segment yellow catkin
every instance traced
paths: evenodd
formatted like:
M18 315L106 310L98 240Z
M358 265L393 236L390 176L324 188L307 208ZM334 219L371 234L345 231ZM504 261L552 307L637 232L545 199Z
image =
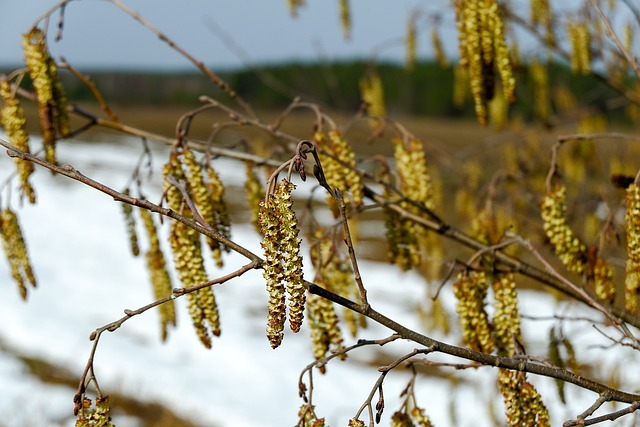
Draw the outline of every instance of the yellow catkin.
M28 33L23 35L22 44L26 65L34 87L38 104L45 151L45 157L48 162L55 163L55 150L56 130L64 137L68 137L71 133L69 125L66 96L58 75L56 66L47 49L45 34L39 29L35 27Z
M350 419L348 423L348 427L365 427L365 422L358 419Z
M499 354L509 356L513 356L516 351L515 344L521 340L520 323L516 285L514 275L511 273L502 274L493 281L492 286L494 294L494 313L492 321L493 326L494 342Z
M531 24L535 27L541 27L545 32L545 43L549 46L555 44L555 39L553 25L553 17L551 7L548 0L530 0L530 14Z
M640 282L640 187L634 183L627 187L626 194L626 210L625 215L627 246L627 257L625 287L625 306L626 310L634 314L638 312L639 304Z
M430 417L426 414L424 409L419 407L415 407L411 409L410 415L412 419L418 427L433 427L433 423L431 422Z
M607 264L603 259L598 257L595 262L593 269L594 290L597 296L601 299L610 303L613 303L616 293L616 287L614 281L614 271L613 267Z
M82 407L78 414L78 418L75 423L75 427L114 427L110 414L111 409L109 401L109 396L105 396L101 398L96 398L95 407L92 407L92 400L85 398L82 403Z
M577 74L582 74L587 75L591 73L591 35L587 24L574 22L569 22L567 28L568 37L571 44L571 56L570 60L572 71Z
M303 404L300 409L298 413L300 420L296 426L303 427L325 427L325 418L317 418L317 415L315 413L315 406L313 405Z
M551 426L547 409L543 402L541 397L532 384L527 381L526 374L522 372L500 369L498 376L498 384L505 403L506 419L507 425L511 427L529 426L544 427Z
M264 197L265 191L263 186L255 171L255 163L249 161L245 161L245 165L246 179L244 188L251 217L251 223L255 226L256 231L260 232L260 228L258 224L258 221L260 209L260 203Z
M358 298L358 291L354 277L354 273L348 260L335 244L337 239L326 237L327 230L319 229L314 233L317 240L310 249L310 260L316 272L314 282L320 284L328 290L349 299ZM366 327L365 317L349 309L345 308L343 312L344 320L352 336L356 337L359 327Z
M171 279L167 270L165 258L161 249L156 227L151 214L147 209L140 209L140 216L149 241L149 249L146 255L147 267L149 271L153 292L156 299L164 298L171 295L172 291ZM175 301L171 300L159 306L161 329L161 337L163 342L167 339L169 325L176 325Z
M364 188L361 175L356 171L356 158L355 154L344 137L341 131L335 129L328 132L328 138L324 138L324 134L316 132L314 139L319 147L327 152L330 156L321 156L325 176L330 187L340 189L344 196L346 203L352 203L357 206L362 205L363 201Z
M550 117L550 91L548 71L548 66L534 59L529 66L529 71L533 85L534 111L539 119L546 120Z
M268 199L262 202L259 220L260 227L263 238L261 245L264 253L263 276L266 280L266 286L269 297L268 303L267 334L268 339L272 348L276 348L281 344L284 334L284 325L286 321L286 297L285 288L283 284L284 270L280 260L279 247L280 228L279 221L273 200L275 195L269 195Z
M459 274L453 286L454 294L457 300L456 310L460 319L463 333L463 339L466 345L473 350L491 353L494 347L491 331L491 326L485 309L487 293L490 283L489 279L486 273L481 271L473 271L469 272L463 272Z
M412 233L412 224L409 220L390 208L386 204L383 209L387 247L387 253L389 262L397 265L403 270L409 270L412 266L420 264L420 255L415 237ZM386 187L383 193L383 197L387 200L392 201L398 197Z
M202 253L200 235L194 230L179 222L172 222L169 237L174 260L174 264L180 280L184 287L189 287L208 281ZM205 347L211 348L211 333L216 336L220 335L220 324L217 306L211 287L207 287L187 294L188 310L198 337ZM179 190L164 180L165 195L170 207L188 217L194 217L188 208L182 206L182 197ZM179 182L186 180L184 171L177 155L173 152L169 161L163 168L164 176L171 175Z
M26 245L18 219L17 215L9 208L4 208L0 215L0 233L2 240L2 246L9 265L12 277L18 286L18 289L23 300L27 299L27 290L26 281L33 287L36 287L37 283L31 264Z
M493 42L495 53L495 61L502 86L502 90L505 100L510 103L516 102L516 84L511 57L511 53L505 39L504 25L504 21L500 13L497 2L495 8L490 9L495 13L492 17L493 21Z
M121 206L123 215L125 220L126 228L127 233L129 238L129 247L133 256L138 256L140 252L137 233L136 228L136 224L135 219L133 213L133 206L127 203L122 203ZM123 194L129 196L130 194L129 188L123 191Z
M405 41L405 66L408 71L414 70L416 64L417 52L417 31L416 26L417 16L415 13L410 15L407 24L406 34Z
M438 63L444 68L448 68L450 65L446 55L443 48L442 43L439 32L434 28L431 33L431 39L435 58Z
M206 169L208 180L208 185L205 181L201 166L190 149L183 149L182 156L184 163L188 170L187 181L190 195L196 206L201 217L215 230L226 237L230 237L230 226L225 203L223 198L224 194L224 186L215 171L211 166L207 166ZM219 268L223 266L222 254L223 246L216 240L211 238L207 238L207 242L212 252L213 257L216 263Z
M292 207L291 191L296 187L290 181L283 179L279 186L275 195L276 210L280 219L280 248L284 270L284 279L287 284L287 290L289 301L289 318L290 326L293 332L299 332L304 314L304 309L306 297L306 289L303 282L302 259L300 252L301 239L298 237L299 231L296 217Z
M495 72L497 71L501 79L504 97L509 102L513 102L515 98L515 82L509 49L505 42L504 23L497 2L493 0L461 0L456 3L456 16L459 35L460 63L468 69L471 90L474 100L476 113L479 123L484 126L488 121L488 101L493 98L495 83Z
M6 79L0 79L0 97L2 98L4 106L0 112L0 122L4 128L10 143L20 150L30 154L28 131L26 129L26 121L23 109L11 86L10 82ZM35 203L36 199L35 191L29 181L30 176L34 170L33 163L18 158L14 158L18 172L20 187L22 191L30 203Z
M344 38L347 40L350 39L351 31L351 16L349 2L348 0L339 0L340 20L343 31Z
M367 106L367 113L372 119L370 123L373 130L380 128L380 120L386 116L384 100L384 90L381 78L378 73L374 71L370 71L364 78L360 80L360 85L361 97L363 101Z
M226 203L224 199L225 189L224 185L215 169L209 164L206 169L208 180L209 196L209 203L213 206L213 211L216 231L226 238L231 238L231 224ZM211 247L218 267L222 267L223 264L221 254L222 251L229 252L228 248L216 241L210 241L210 247Z
M307 314L312 343L312 351L315 359L319 360L325 357L331 351L341 349L343 340L339 325L339 321L332 302L314 294L310 294L307 303ZM320 364L318 367L322 373L326 372L326 367Z
M289 301L289 323L293 332L299 332L303 320L306 297L306 289L304 285L302 266L302 257L300 253L301 240L298 236L299 232L296 217L292 207L291 191L296 187L284 178L274 193L270 194L266 201L261 202L260 225L263 240L261 244L264 251L265 261L262 274L266 278L269 296L267 336L273 349L281 344L286 317L285 298L285 283Z
M556 254L568 270L580 274L585 272L587 256L587 248L574 234L567 222L566 187L562 186L558 186L555 190L549 193L543 198L541 208L541 213L546 234Z
M432 210L434 206L432 181L427 164L422 142L417 139L410 139L394 138L392 142L394 147L394 156L398 177L397 187L403 196L414 202L400 201L401 208L417 215L424 215L424 209ZM396 244L396 249L401 249L391 260L406 269L412 266L418 266L422 260L422 251L428 244L427 231L421 226L405 217L399 217L397 213L388 212L387 223L393 228L387 229L388 233L396 233L395 240L387 240Z

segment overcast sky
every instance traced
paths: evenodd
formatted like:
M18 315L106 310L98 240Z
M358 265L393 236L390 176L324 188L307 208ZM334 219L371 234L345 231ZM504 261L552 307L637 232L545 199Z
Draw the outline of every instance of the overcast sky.
M368 57L378 50L377 46L388 46L377 56L403 61L404 51L401 41L404 36L408 17L417 7L422 11L422 33L419 42L420 57L432 56L427 15L440 10L446 12L445 25L450 29L444 35L449 53L455 55L456 35L452 28L453 16L448 0L351 0L353 30L351 40L344 40L339 18L338 0L308 0L295 19L291 17L286 0L123 0L127 5L139 12L173 40L202 61L214 67L233 67L242 65L242 61L211 28L217 26L230 35L254 63L289 60L316 60L322 55L329 58ZM188 62L170 48L157 40L155 36L109 2L97 0L79 0L70 2L66 9L64 35L59 43L53 42L59 15L55 14L50 24L50 48L55 56L64 55L71 64L81 67L138 68L189 68ZM21 64L20 36L29 29L39 15L59 2L53 0L0 0L0 66Z

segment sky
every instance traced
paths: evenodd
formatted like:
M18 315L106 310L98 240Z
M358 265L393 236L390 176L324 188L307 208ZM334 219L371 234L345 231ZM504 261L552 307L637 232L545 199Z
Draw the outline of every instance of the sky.
M308 0L295 18L290 15L287 0L152 0L124 0L127 5L141 14L170 38L198 59L213 67L238 67L250 62L257 63L328 58L372 57L402 61L404 57L403 41L408 18L414 10L420 10L422 34L418 44L419 56L432 56L429 15L444 10L444 23L448 30L443 36L449 55L455 54L456 36L452 26L453 14L447 0L407 0L392 3L387 0L351 0L352 32L350 40L345 40L340 23L338 1ZM97 0L77 0L69 3L65 12L63 39L54 43L59 14L54 14L49 26L50 50L57 59L61 54L75 67L105 68L170 69L190 68L189 63L150 32L109 2ZM52 0L0 0L0 66L16 66L22 62L20 38L41 15L59 2ZM244 60L213 28L218 28L232 37L235 44L246 53Z

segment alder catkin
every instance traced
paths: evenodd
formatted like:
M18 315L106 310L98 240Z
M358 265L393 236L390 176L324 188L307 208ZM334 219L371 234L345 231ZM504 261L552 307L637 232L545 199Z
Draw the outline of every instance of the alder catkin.
M326 150L329 156L320 155L326 180L330 187L340 189L345 197L345 203L352 203L356 206L362 205L364 196L364 188L361 175L356 171L356 158L355 154L341 132L341 131L334 129L328 132L328 139L324 133L318 132L314 133L314 140L319 148Z
M265 261L263 267L263 275L265 279L269 296L267 336L273 349L281 344L283 337L284 324L286 320L286 293L289 300L289 323L293 332L298 332L302 323L306 298L306 289L304 285L302 266L302 259L300 252L301 239L297 237L299 232L295 215L292 208L291 191L296 187L284 178L277 188L274 194L269 194L266 200L261 203L261 207L259 224L263 238L261 243L264 253Z
M448 68L450 65L443 48L439 32L434 28L431 33L431 39L435 58L438 63L444 68Z
M149 249L146 255L147 267L149 272L154 296L156 300L169 296L172 292L172 286L171 279L167 270L165 258L161 249L156 227L151 214L147 209L139 209L140 216L149 241ZM175 301L171 300L159 306L161 329L161 337L163 342L167 339L169 325L176 325Z
M571 55L570 60L572 71L577 74L587 75L591 73L591 35L587 24L572 21L567 24L567 32L571 47Z
M627 187L626 192L626 209L625 214L627 249L627 256L625 286L625 306L626 310L636 315L639 308L640 280L640 187L634 183Z
M544 225L544 229L555 253L569 271L580 274L585 272L587 256L587 248L574 234L567 222L566 187L562 186L557 186L555 190L549 193L543 198L541 206L541 213Z
M409 18L407 24L406 34L405 41L405 47L406 55L405 66L408 71L413 71L415 67L416 63L417 53L417 35L416 24L417 16L414 12Z
M284 334L284 325L286 321L286 299L285 288L283 283L284 271L279 256L279 240L280 234L279 219L275 210L274 195L271 194L266 201L262 201L259 222L260 227L263 238L261 245L264 253L263 276L266 280L266 287L269 295L268 308L267 331L267 337L272 348L276 348L281 344Z
M304 314L304 309L306 297L306 289L303 281L302 258L300 254L301 239L298 236L299 232L297 219L293 210L293 205L291 197L291 192L296 186L289 181L283 178L276 192L274 200L276 212L280 218L281 233L279 242L284 270L284 279L287 284L286 286L289 300L289 318L290 326L293 332L299 332Z
M381 78L376 71L370 70L365 77L360 80L360 88L362 101L367 105L366 111L371 118L370 125L372 129L377 130L381 125L380 120L386 116L384 100L384 90Z
M202 253L200 234L193 229L180 222L175 221L171 225L169 240L173 254L175 268L178 273L178 277L184 287L191 287L197 284L203 283L208 280ZM207 287L186 294L189 313L197 335L205 347L210 348L212 344L210 333L216 336L220 334L220 324L217 306L211 287ZM169 183L167 178L170 174L177 182L188 184L179 156L175 152L170 155L169 162L163 168L165 196L171 209L181 213L188 218L193 218L193 214L187 207L182 205L182 195L179 189Z
M459 274L453 286L454 294L457 300L456 310L460 319L463 333L463 338L465 343L470 349L487 353L491 353L494 348L493 338L491 332L491 327L488 316L485 309L487 293L490 283L486 273L482 271L472 271L468 272L463 272Z
M2 246L9 265L12 277L18 286L19 293L24 301L27 297L27 281L32 287L36 287L37 283L31 264L26 245L18 219L14 211L9 208L4 208L0 214L0 236L2 239Z
M26 127L26 121L23 109L20 102L11 86L10 82L6 79L0 79L0 97L2 98L4 106L0 112L0 117L1 123L5 130L8 141L18 149L27 153L30 153L28 133ZM36 194L28 179L34 171L33 164L26 160L20 159L16 157L14 160L18 171L19 181L21 190L28 199L30 203L36 203Z
M45 158L49 163L56 163L55 149L56 131L63 137L67 137L71 134L67 110L67 99L58 75L56 65L49 53L46 43L46 37L43 31L34 26L29 32L23 35L22 44L25 61L36 94L45 151Z
M127 234L129 239L129 247L131 252L133 256L138 256L140 252L137 233L136 228L136 224L135 219L133 213L133 206L128 203L121 203L121 207L122 211L125 221ZM130 196L130 189L125 189L122 193L127 196Z
M249 161L245 161L245 169L246 177L245 186L244 186L251 217L251 222L256 230L256 231L260 232L260 228L258 222L259 220L260 204L264 197L265 192L264 188L255 171L255 163Z
M351 31L351 15L350 11L349 0L339 0L340 20L343 31L343 33L345 40L350 39Z

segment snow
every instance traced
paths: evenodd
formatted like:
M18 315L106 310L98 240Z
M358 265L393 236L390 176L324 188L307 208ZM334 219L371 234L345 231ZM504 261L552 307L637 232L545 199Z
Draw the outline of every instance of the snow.
M267 297L260 271L254 271L214 288L220 309L223 332L210 350L205 350L194 335L183 301L177 300L179 325L164 344L160 342L157 312L153 310L130 319L116 332L103 334L95 357L95 368L101 387L107 394L111 389L146 400L160 402L179 414L194 419L198 425L243 427L295 425L302 400L297 396L299 372L312 361L307 330L295 335L288 330L281 348L272 351L264 334ZM21 207L12 199L12 207L18 212L39 283L36 290L30 290L28 302L21 301L5 262L0 262L0 349L10 348L22 355L42 357L81 376L91 348L90 332L123 316L123 310L139 308L153 300L143 259L130 256L120 206L108 197L69 179L39 169L32 180L38 195L38 205ZM436 425L492 426L490 404L501 418L501 400L495 384L496 371L488 367L460 372L446 369L440 371L460 379L460 386L456 391L446 377L418 376L415 393ZM0 419L5 427L38 425L72 426L73 389L40 383L10 352L0 351ZM345 425L366 399L380 372L365 363L383 351L398 357L416 348L416 343L397 341L383 348L364 347L352 353L347 361L329 363L326 376L314 371L314 401L318 412L332 426ZM414 307L429 302L424 278L375 262L362 262L360 266L373 308L415 330L425 331ZM59 145L59 162L72 164L83 173L118 190L125 186L142 150L136 139L110 140L106 136L103 142L64 142ZM600 363L603 380L612 369L618 372L621 383L631 391L640 379L637 369L624 368L638 361L637 353L629 349L611 351L590 347L593 342L608 344L586 321L565 327L565 335L572 337L581 361ZM559 403L553 380L530 376L552 413L554 426L586 409L597 396L567 385L567 408ZM598 319L598 314L531 291L520 292L520 312L537 316L566 315L587 315ZM397 369L388 374L384 384L386 407L382 425L400 405L400 395L411 375L407 369ZM523 321L524 341L532 353L544 356L550 321ZM250 225L234 225L233 239L255 253L261 253L258 236ZM229 188L239 188L244 178L236 162L220 159L215 162ZM231 253L221 271L210 270L211 275L226 274L247 263L245 259ZM358 338L377 339L390 335L391 331L371 323ZM448 287L440 294L446 308L452 313L455 303ZM156 181L165 148L153 148ZM114 415L117 426L137 426L135 418ZM432 337L458 344L459 330L446 337L434 333ZM5 171L12 167L9 159L0 158L0 168ZM442 355L429 355L429 360L453 360ZM305 195L312 184L301 184L298 191ZM160 199L157 183L155 189L154 201ZM450 415L451 407L456 414L455 424Z

